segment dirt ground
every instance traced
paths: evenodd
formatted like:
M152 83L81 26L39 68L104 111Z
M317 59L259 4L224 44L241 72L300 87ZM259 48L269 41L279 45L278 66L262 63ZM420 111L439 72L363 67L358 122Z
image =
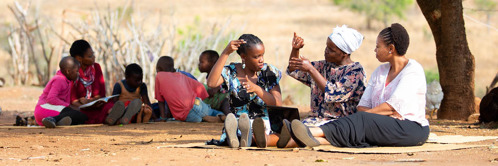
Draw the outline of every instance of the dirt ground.
M222 128L222 124L165 122L149 124L134 124L122 126L108 126L73 128L39 129L35 128L14 129L0 128L0 161L0 165L92 165L100 164L107 165L245 165L347 165L355 164L374 165L488 165L498 164L498 155L497 140L488 140L469 144L488 145L483 147L470 149L435 152L423 152L403 154L356 154L321 152L305 150L295 151L266 151L225 149L160 148L161 146L187 143L202 142L212 139L218 139ZM2 110L0 117L0 127L10 126L14 123L14 115L20 113L31 113L36 103L37 97L42 92L42 88L32 87L5 87L0 89L0 106ZM466 121L453 121L431 120L431 131L438 135L498 136L498 130L483 128ZM419 162L398 162L402 160L411 160Z

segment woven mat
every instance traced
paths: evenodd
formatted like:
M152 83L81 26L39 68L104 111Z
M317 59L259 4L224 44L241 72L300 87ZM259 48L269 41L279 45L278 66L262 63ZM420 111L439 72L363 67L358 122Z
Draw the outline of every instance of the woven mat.
M0 129L37 129L46 128L43 126L11 126L0 126ZM74 128L91 127L99 127L104 125L102 124L85 124L81 125L77 125L63 126L56 126L56 128Z
M418 152L439 151L454 150L472 148L486 146L488 145L473 145L451 144L439 144L427 143L421 146L407 147L381 147L359 148L342 148L336 147L329 145L322 145L311 149L305 148L301 148L298 150L311 150L329 152L354 153L352 154L394 154L405 153ZM226 146L205 145L204 143L190 143L188 144L171 145L163 146L158 146L157 148L192 148L215 149L238 149L240 148L230 148ZM283 148L269 147L265 148L249 147L243 147L239 149L251 150L279 151L292 151L298 148Z
M449 144L461 143L476 142L486 140L494 139L498 139L498 136L470 136L454 135L450 135L438 136L435 134L431 133L428 138L427 143Z
M194 148L213 149L236 149L255 150L276 151L291 151L295 149L308 149L306 148L285 148L269 147L265 148L251 147L249 147L231 148L227 146L205 145L205 143L189 143L187 144L169 145L163 146L159 146L157 147L158 149L163 148Z
M403 147L381 147L359 148L342 148L336 147L329 145L323 145L313 148L313 150L329 152L354 153L352 154L393 154L406 153L419 152L442 151L453 150L473 148L485 146L488 145L474 145L452 144L439 144L427 143L421 146Z

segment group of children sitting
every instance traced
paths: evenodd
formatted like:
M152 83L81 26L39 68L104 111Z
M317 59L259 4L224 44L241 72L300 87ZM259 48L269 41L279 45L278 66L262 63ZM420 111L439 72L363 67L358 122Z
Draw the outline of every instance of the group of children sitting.
M168 56L162 56L157 62L157 75L155 79L155 97L159 103L152 104L149 99L146 85L143 81L143 71L141 67L135 63L127 65L125 71L125 79L117 82L113 87L112 96L118 96L110 99L109 104L113 104L112 108L108 111L104 123L110 125L137 123L145 123L151 121L164 121L172 119L189 122L223 122L226 114L230 113L227 95L218 88L209 88L198 81L189 74L185 72L178 72L174 67L174 59ZM79 72L80 64L76 58L68 56L63 58L59 63L60 70L56 74L48 83L39 99L35 109L35 117L37 124L48 128L52 128L62 125L71 125L84 124L89 119L86 115L78 110L82 107L74 105L70 101L70 95L73 84L79 77ZM209 73L220 55L214 50L208 50L201 53L198 66L201 73ZM100 101L93 105L102 105L104 101Z

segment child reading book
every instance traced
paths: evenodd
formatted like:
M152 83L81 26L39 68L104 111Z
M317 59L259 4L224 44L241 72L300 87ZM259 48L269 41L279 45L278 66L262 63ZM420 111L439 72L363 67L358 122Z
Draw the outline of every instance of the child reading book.
M70 94L71 88L73 81L78 78L78 73L79 63L74 58L70 57L64 57L59 63L59 67L60 69L52 79L48 82L41 95L35 108L34 114L37 124L49 128L54 128L58 125L72 125L81 124L85 122L87 118L85 114L78 111L74 109L70 108Z

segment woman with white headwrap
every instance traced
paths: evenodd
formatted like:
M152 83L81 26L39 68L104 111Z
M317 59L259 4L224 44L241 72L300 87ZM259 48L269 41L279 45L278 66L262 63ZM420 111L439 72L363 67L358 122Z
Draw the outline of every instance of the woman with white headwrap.
M425 96L426 88L424 71L421 65L414 60L404 57L409 44L409 36L406 30L402 25L395 23L381 31L378 36L375 51L377 59L381 62L388 62L380 66L374 71L358 106L358 112L349 116L343 117L323 125L318 128L309 128L298 120L292 121L291 126L295 138L310 147L317 146L321 144L328 144L340 147L359 147L382 146L416 146L424 144L428 137L430 131L428 122L425 117Z
M359 62L355 62L351 60L351 54L360 47L364 37L357 31L344 25L343 26L334 28L333 33L327 37L324 55L325 60L315 61L311 62L306 58L299 56L299 51L304 45L304 40L294 33L292 45L292 50L287 71L289 75L311 88L311 113L302 122L309 126L320 126L338 118L352 114L356 112L356 108L365 89L366 76L362 66ZM292 146L294 141L289 141L291 136L287 130L282 130L280 138L277 144L278 147ZM284 128L290 129L290 122L284 120ZM305 146L299 142L297 142L301 146Z

